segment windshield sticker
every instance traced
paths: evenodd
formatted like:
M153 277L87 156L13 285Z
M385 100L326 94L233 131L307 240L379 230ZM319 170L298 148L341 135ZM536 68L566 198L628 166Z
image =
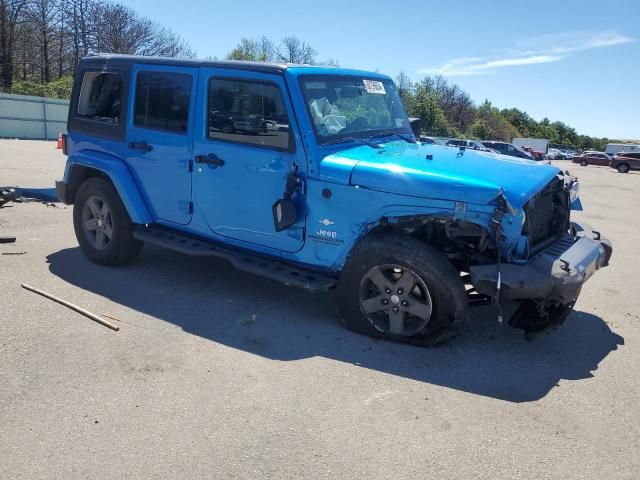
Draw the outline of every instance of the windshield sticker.
M308 89L326 89L326 83L324 82L306 82L304 86Z
M368 93L377 94L381 94L385 95L386 93L383 83L380 81L370 80L364 79L363 81L365 89Z
M395 121L396 127L399 128L403 127L404 124L403 119L399 118L396 118Z

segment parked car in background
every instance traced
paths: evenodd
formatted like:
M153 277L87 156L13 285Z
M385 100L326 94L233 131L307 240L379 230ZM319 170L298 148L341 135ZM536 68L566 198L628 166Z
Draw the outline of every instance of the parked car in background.
M459 147L463 147L475 150L481 151L485 151L493 153L499 153L492 149L485 146L480 142L475 140L457 139L452 139L446 142L446 146Z
M561 150L554 148L550 148L546 156L547 159L556 160L567 160L572 158L574 156Z
M546 154L548 150L549 144L549 140L542 138L529 138L515 137L511 139L511 144L516 147L522 149L531 153L537 160L542 160Z
M532 160L535 160L530 154L508 143L499 141L483 141L482 144L486 147L494 150L501 154L506 155Z
M618 154L613 156L609 164L613 168L617 169L621 173L627 173L631 170L640 170L640 152L622 152Z
M582 166L593 165L603 165L608 166L612 157L603 152L591 151L585 151L578 155L574 156L572 160L573 163L577 163Z
M539 161L544 159L545 157L545 153L541 151L537 150L534 150L533 148L525 146L526 147L522 147L523 150L531 155L535 160Z
M423 144L438 144L438 143L434 138L425 136L420 136L419 141Z

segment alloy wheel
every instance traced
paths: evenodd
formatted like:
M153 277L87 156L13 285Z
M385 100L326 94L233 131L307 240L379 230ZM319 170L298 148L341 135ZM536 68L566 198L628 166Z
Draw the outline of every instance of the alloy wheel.
M387 264L374 267L367 272L361 281L358 294L359 303L361 311L374 328L381 332L406 337L412 336L423 330L430 321L433 307L430 293L426 284L417 273L408 268L393 264Z
M93 248L97 250L104 250L110 245L113 234L113 221L110 208L107 202L103 199L97 196L91 196L86 200L82 213L82 226L84 233L86 239Z

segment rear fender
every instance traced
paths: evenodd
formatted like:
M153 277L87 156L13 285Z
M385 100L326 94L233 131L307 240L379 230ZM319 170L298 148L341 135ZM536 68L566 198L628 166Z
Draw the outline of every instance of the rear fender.
M102 152L87 150L82 150L69 157L67 163L65 171L65 181L68 185L68 197L70 201L74 200L75 194L84 180L90 177L102 174L110 179L122 201L132 221L137 224L153 223L153 218L133 176L125 163L119 158Z

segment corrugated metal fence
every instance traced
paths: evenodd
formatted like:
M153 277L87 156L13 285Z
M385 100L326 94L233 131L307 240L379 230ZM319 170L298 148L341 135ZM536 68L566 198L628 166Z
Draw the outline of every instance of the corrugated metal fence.
M53 140L57 138L59 132L65 132L69 105L69 100L0 93L0 138L47 139Z

